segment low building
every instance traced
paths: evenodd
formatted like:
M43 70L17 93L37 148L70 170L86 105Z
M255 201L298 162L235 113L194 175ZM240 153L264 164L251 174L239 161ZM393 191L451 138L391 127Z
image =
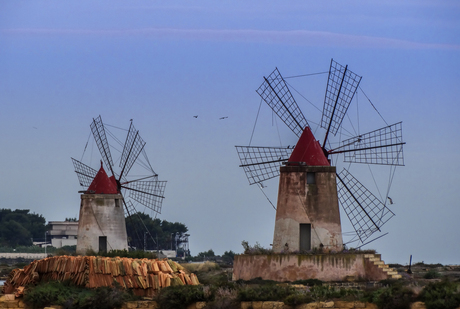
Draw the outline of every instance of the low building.
M76 246L77 244L78 225L78 221L74 222L70 221L50 221L49 224L51 228L48 234L50 239L52 247L60 248L64 246Z

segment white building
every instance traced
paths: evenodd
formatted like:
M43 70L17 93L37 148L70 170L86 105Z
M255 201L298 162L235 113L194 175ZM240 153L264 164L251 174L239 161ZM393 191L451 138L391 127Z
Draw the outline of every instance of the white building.
M77 245L78 222L62 221L49 221L51 228L48 235L49 237L48 241L51 240L51 244L53 247L60 248L64 246L72 246Z

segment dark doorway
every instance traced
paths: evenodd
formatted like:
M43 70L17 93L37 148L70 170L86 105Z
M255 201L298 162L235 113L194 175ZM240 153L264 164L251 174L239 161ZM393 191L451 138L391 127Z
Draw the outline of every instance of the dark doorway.
M306 251L311 250L311 224L300 224L300 245L299 247L300 251Z
M99 239L99 252L107 252L107 236L100 236Z

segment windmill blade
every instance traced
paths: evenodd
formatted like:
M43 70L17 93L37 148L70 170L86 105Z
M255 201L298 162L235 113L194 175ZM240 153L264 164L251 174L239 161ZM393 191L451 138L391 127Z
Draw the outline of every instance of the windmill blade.
M361 77L350 71L347 66L344 67L333 60L331 61L328 80L322 114L321 127L327 129L323 147L324 148L329 133L336 134L340 126L360 82Z
M304 129L308 124L305 118L297 104L283 78L276 67L275 70L270 74L268 78L264 77L264 81L260 87L256 91L261 97L279 117L298 137L300 137Z
M136 130L131 121L131 124L127 136L119 166L123 169L120 174L120 180L124 175L128 174L131 168L146 144L139 135L139 131Z
M381 202L355 178L344 168L341 173L336 175L339 181L338 183L338 195L340 203L348 217L362 243L375 232L380 230L380 229L388 220L392 218L395 214Z
M90 186L97 173L98 172L94 169L88 166L73 158L71 158L78 178L81 186L87 188Z
M279 176L279 168L282 162L288 160L292 152L294 147L291 148L275 147L240 146L234 146L236 147L241 164L249 181L250 185L257 183Z
M163 196L166 184L166 181L137 181L127 184L121 186L129 191L129 197L143 205L148 208L158 213L161 213L161 208L164 197Z
M102 122L101 116L97 117L99 118L94 119L90 126L92 133L97 145L106 166L110 168L112 175L116 175L113 171L113 163L108 142L107 139L104 126Z
M402 138L402 122L399 122L368 133L363 134L346 140L342 141L339 148L329 151L330 154L344 153L344 162L372 164L404 166L403 150L403 146L405 143Z

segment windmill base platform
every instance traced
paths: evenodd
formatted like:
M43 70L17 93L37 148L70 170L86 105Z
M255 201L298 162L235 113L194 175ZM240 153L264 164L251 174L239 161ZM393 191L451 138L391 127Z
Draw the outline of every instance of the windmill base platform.
M281 254L259 255L236 255L234 259L232 279L235 281L240 279L247 280L258 278L283 282L287 281L292 282L298 280L316 279L328 282L332 282L356 280L378 281L391 278L396 279L402 277L398 273L383 262L381 258L380 254L348 253L335 253L333 254Z
M119 250L128 250L126 227L123 206L123 197L119 194L82 194L79 218L77 245L76 252L78 254L85 255L89 249L96 252L102 251Z

